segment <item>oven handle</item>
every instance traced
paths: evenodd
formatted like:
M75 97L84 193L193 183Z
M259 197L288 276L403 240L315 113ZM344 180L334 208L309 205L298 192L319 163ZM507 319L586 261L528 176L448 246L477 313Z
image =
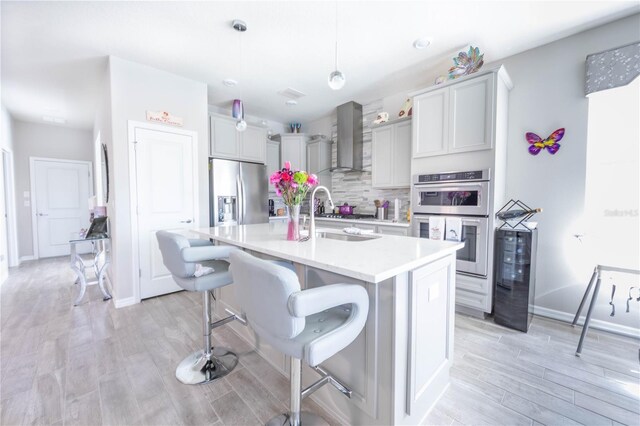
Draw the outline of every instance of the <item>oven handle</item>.
M471 182L467 183L463 182L454 184L450 183L430 184L414 184L415 189L426 189L433 188L435 189L450 188L454 190L461 187L477 187L484 188L488 186L489 181L483 181L479 182Z

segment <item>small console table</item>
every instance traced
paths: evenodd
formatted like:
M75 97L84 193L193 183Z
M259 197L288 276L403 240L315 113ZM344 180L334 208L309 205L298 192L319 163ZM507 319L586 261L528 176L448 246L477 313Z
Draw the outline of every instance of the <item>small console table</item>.
M80 284L80 291L74 303L74 306L79 305L85 295L87 283L85 271L88 267L93 269L97 278L97 282L103 295L103 300L106 301L112 298L111 294L109 293L104 284L104 275L110 262L110 237L101 237L99 238L73 238L69 241L70 245L70 267L77 275L76 284ZM94 256L92 262L86 263L78 253L77 248L77 244L90 242L93 246L93 252Z

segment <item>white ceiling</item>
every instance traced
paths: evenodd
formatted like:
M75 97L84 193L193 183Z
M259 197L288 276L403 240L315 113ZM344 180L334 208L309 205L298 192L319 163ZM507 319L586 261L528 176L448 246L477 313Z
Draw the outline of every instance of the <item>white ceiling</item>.
M338 1L339 69L347 75L347 85L336 93L327 86L327 76L333 68L336 3L327 1L121 2L1 2L2 101L15 118L40 122L43 115L66 118L68 126L91 128L94 115L98 76L109 54L208 83L209 104L226 107L237 97L244 100L246 113L283 122L312 120L328 114L337 105L350 100L366 102L415 87L411 78L437 65L446 73L443 61L471 43L485 51L485 62L492 62L511 55L640 11L640 3L636 1L539 2L477 1L471 2L449 1ZM306 94L295 108L285 106L285 98L276 93L290 86ZM411 43L420 36L433 37L433 45L425 50L415 50ZM232 29L230 23L235 18L246 20L249 29L241 35ZM236 88L228 88L221 84L226 77L240 81Z

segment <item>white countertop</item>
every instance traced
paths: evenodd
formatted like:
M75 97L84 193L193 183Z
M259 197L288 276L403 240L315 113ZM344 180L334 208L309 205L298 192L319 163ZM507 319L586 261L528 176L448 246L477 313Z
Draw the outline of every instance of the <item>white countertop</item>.
M315 217L316 222L324 221L337 222L346 222L352 224L363 224L383 226L391 226L407 228L410 226L410 223L401 221L399 222L393 222L392 220L360 219L351 219L335 218Z
M417 268L454 252L463 247L463 243L444 241L432 241L428 239L378 234L380 238L363 241L344 241L322 238L317 238L313 241L299 242L286 240L287 224L276 221L266 224L245 225L196 229L191 231L215 240L291 261L369 282L377 283L397 275ZM340 233L340 231L318 228L318 231Z

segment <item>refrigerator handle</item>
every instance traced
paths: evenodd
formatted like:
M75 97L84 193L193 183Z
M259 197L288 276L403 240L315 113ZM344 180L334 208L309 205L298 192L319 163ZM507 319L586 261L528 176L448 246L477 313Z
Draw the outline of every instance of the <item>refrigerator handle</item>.
M242 190L242 206L241 206L243 225L245 220L246 214L246 205L245 192L245 186L244 181L240 175L240 183Z
M241 182L240 175L236 175L237 197L237 218L236 218L238 225L242 224L243 220L244 213L243 208L244 210L244 202L243 197L244 197L242 184Z

